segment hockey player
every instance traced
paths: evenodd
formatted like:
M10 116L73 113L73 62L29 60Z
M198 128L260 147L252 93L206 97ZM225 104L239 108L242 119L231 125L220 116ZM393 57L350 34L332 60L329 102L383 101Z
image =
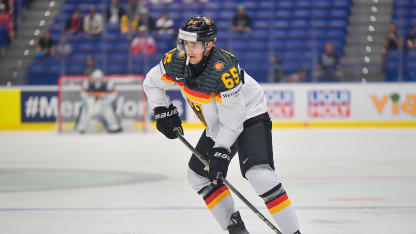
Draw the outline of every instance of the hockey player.
M91 75L91 80L87 80L82 84L81 93L81 98L82 102L80 112L76 122L75 129L80 133L84 133L88 128L90 120L93 118L100 120L107 132L112 133L116 133L122 131L121 127L120 122L116 115L113 104L116 98L117 98L117 94L113 86L112 82L105 81L103 73L100 69L96 69Z
M219 180L220 176L226 177L229 163L237 151L239 159L242 176L247 179L259 196L264 199L267 207L284 234L300 233L296 215L284 188L274 170L272 139L271 131L272 123L267 112L266 99L261 87L256 81L239 66L237 58L232 54L215 46L217 31L214 21L208 17L196 16L188 20L179 30L177 47L166 53L161 62L147 73L144 83L144 89L157 122L157 129L167 137L171 139L177 138L173 129L178 129L183 133L182 124L175 106L167 102L165 90L175 85L179 87L185 99L206 128L202 134L195 149L205 156L209 164L209 170L205 171L204 166L195 155L191 155L187 176L188 180L193 189L203 198L208 208L222 228L232 234L244 234L248 233L239 213L235 208L229 189Z

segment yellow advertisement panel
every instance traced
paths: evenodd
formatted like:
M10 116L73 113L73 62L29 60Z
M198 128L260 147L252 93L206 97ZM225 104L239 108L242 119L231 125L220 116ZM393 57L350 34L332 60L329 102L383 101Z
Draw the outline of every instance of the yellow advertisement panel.
M20 125L21 110L20 105L20 90L18 89L2 89L4 90L0 90L0 128L6 129L10 128L14 128Z

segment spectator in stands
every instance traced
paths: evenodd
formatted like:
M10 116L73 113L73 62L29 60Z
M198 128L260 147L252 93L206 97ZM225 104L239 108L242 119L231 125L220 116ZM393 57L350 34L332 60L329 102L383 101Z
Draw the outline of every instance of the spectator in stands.
M125 15L125 11L119 4L118 0L111 0L111 5L107 8L106 12L107 18L107 22L110 24L119 24L120 21L122 16Z
M12 0L0 0L0 8L3 8L7 14L8 13L13 19L14 9L14 1Z
M76 34L82 32L82 26L81 10L79 9L75 9L70 19L69 18L66 24L66 32L69 34Z
M296 72L289 75L284 78L283 82L291 83L306 82L307 74L307 70L306 70L303 68L299 68Z
M59 43L56 47L56 51L57 55L64 59L72 52L72 48L70 44L67 42L66 37L62 36Z
M319 82L330 82L339 81L340 63L339 58L340 57L335 54L333 44L328 42L325 46L325 52L320 55L318 61L317 74L317 78Z
M132 6L130 10L121 18L121 24L120 29L122 33L135 32L137 31L140 26L144 26L145 30L147 31L151 31L155 30L155 21L152 17L148 15L148 10L146 7L140 6L135 5L137 4L132 4Z
M268 81L271 82L281 82L283 78L283 66L278 56L273 54L269 58L269 65L270 63L268 74Z
M9 44L11 43L11 39L14 37L14 33L13 20L12 16L6 9L5 5L0 5L0 24L4 26L7 30L7 39L6 37L7 44Z
M390 24L388 35L387 37L384 41L384 46L382 52L382 57L383 61L385 61L387 53L390 50L396 50L400 48L402 43L401 44L401 40L397 31L397 28L395 24Z
M138 26L139 28L143 26L145 31L150 32L154 31L156 29L155 26L155 19L148 14L148 9L145 7L139 7L138 10L137 14L138 18Z
M93 36L101 34L104 28L104 23L103 18L101 14L96 12L96 10L94 6L93 5L90 9L88 14L84 17L83 24L83 28L85 32Z
M56 53L59 57L61 62L60 70L60 74L63 75L67 74L66 73L66 68L67 58L72 51L72 47L71 46L67 41L65 36L60 37L60 41L56 47Z
M232 22L232 30L239 32L247 32L251 31L251 20L250 16L246 14L244 5L239 5L237 9L237 14L233 17Z
M412 49L412 50L416 49L416 25L413 25L412 33L409 36L407 40L407 45L408 49Z
M96 62L92 55L88 55L86 59L85 66L83 73L83 75L87 75L87 76L92 74L96 69Z
M121 33L123 33L134 32L137 28L138 22L138 18L136 15L137 4L135 1L131 1L129 7L129 8L123 16L121 17L120 22L120 29Z
M156 25L157 32L160 34L173 34L174 31L173 28L174 23L167 12L164 12L161 17L157 20Z
M35 58L44 58L49 56L50 55L54 55L56 50L55 41L51 39L51 35L50 32L45 32L42 38L39 40L38 45L35 56Z
M132 42L131 47L131 53L136 55L142 53L146 55L150 55L155 53L156 51L156 44L154 38L147 32L145 27L140 25L138 35Z

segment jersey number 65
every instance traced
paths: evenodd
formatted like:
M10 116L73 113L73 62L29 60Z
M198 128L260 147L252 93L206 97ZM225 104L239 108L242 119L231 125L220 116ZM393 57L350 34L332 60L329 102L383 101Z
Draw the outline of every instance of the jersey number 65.
M221 77L224 84L227 89L231 89L236 85L238 84L240 80L239 77L236 67L232 67L229 71L229 73L227 72L222 74L222 77ZM231 72L231 76L230 74Z

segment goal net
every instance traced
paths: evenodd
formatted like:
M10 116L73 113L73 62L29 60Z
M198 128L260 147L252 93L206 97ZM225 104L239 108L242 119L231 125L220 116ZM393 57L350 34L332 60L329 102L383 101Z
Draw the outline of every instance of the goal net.
M123 130L124 131L142 131L144 132L148 130L149 114L143 87L143 83L144 77L139 75L127 75L125 76L115 75L104 77L104 81L112 83L115 90L116 97L112 104L114 111ZM89 82L91 78L87 76L61 76L58 81L58 107L57 128L59 132L74 132L76 123L81 111L81 106L87 106L91 109L97 108L100 104L94 96L88 97L88 101L83 103L81 96L81 90L85 82ZM87 132L95 132L104 131L103 124L99 119L92 117L88 127Z

